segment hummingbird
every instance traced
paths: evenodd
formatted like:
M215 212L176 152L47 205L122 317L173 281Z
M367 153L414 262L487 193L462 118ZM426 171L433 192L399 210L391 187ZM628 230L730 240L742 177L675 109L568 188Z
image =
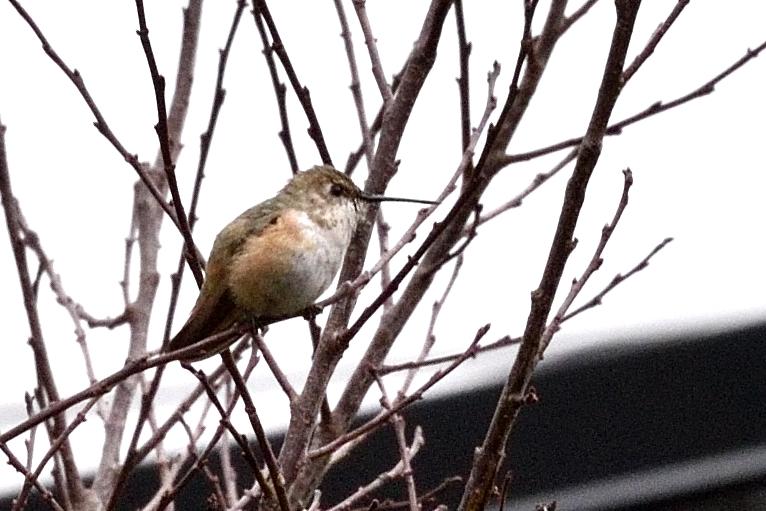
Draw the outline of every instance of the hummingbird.
M366 203L389 201L437 204L430 201L367 194L358 188L349 177L328 165L320 165L296 174L277 195L245 211L226 226L216 237L206 266L206 276L198 298L185 324L169 342L168 351L185 348L217 333L223 332L239 322L251 320L257 325L259 319L288 316L307 310L334 280ZM201 348L183 359L187 361L200 360L221 352L237 339L234 335L211 347Z

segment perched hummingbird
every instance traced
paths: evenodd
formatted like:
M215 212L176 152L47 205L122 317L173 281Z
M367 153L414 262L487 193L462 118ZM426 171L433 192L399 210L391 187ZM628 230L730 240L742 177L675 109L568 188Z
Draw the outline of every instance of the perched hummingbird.
M295 314L308 308L330 285L339 269L357 223L361 216L363 202L399 201L434 204L430 201L395 198L365 194L344 174L327 165L321 165L296 174L277 195L245 211L230 223L217 235L208 260L205 280L196 303L186 323L169 343L168 350L184 348L231 327L237 322L250 319L269 318ZM188 356L187 361L201 360L222 351L235 341L229 337L219 344Z

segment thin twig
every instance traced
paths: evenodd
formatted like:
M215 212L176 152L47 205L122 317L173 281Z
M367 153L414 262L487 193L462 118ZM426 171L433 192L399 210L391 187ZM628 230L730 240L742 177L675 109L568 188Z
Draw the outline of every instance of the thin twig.
M272 373L288 399L291 404L297 398L297 394L284 373L279 366L265 341L260 333L253 333L253 341L262 355Z
M486 507L494 484L497 471L504 456L506 443L527 394L529 383L537 362L540 340L546 325L546 321L568 257L573 247L573 235L590 178L599 158L601 145L610 117L622 86L622 72L638 9L640 4L631 0L616 0L617 20L614 27L612 40L596 103L580 150L575 168L566 188L557 227L539 286L532 294L530 310L522 342L498 402L493 418L481 447L477 451L459 508L460 511L477 511Z
M48 450L39 461L35 470L30 474L25 474L25 480L21 490L15 501L14 506L12 511L20 511L24 509L28 497L33 485L39 490L37 480L44 469L47 463L57 452L61 446L78 426L86 420L86 416L89 410L99 401L98 397L92 399L79 411L76 416L67 427L63 434L54 440L50 445Z
M393 98L391 88L387 82L385 73L382 66L377 48L377 40L373 35L372 30L365 6L366 0L353 0L353 5L364 36L372 68L372 72L383 100L384 111Z
M38 386L44 393L48 401L55 404L61 401L48 356L36 303L32 280L29 271L21 219L22 215L20 207L12 189L5 143L5 127L0 121L0 197L5 215L7 229L13 253L31 335L29 341L34 357L34 364ZM47 416L54 418L49 433L52 442L59 437L64 437L59 452L64 470L66 486L58 489L68 492L75 503L79 504L84 498L84 488L68 437L63 436L68 427L66 418L62 410ZM5 443L11 439L7 433L0 439L0 443Z
M350 88L356 109L359 124L362 137L362 145L367 163L369 169L372 163L374 147L373 140L367 120L358 72L356 59L350 31L342 0L334 0L334 4L336 9L341 27L341 36L343 40L349 66L351 77L351 83Z
M332 161L324 139L320 125L310 97L309 89L301 84L296 73L265 0L254 0L253 7L253 16L262 17L268 28L272 41L271 47L278 57L294 91L305 113L309 123L308 134L315 143L323 164L332 165Z
M52 493L39 482L28 470L14 454L10 449L5 442L0 442L0 450L8 457L8 463L24 476L26 480L33 481L33 485L40 494L45 502L56 511L64 511L64 508L58 502Z
M753 49L748 49L744 56L739 59L713 78L686 94L667 102L657 101L639 112L608 126L605 132L606 136L620 135L625 128L642 120L678 107L695 99L701 98L714 92L716 85L760 54L766 47L766 40ZM508 154L499 159L500 166L505 166L522 161L526 161L568 148L579 146L583 142L583 137L577 137L524 153Z
M651 250L647 256L625 274L619 274L615 275L608 285L586 303L574 310L568 313L562 318L562 322L568 320L590 308L594 307L602 303L603 297L614 288L636 273L646 268L651 258L674 239L669 237L663 240Z
M421 365L416 365L424 362L428 356L436 340L434 332L437 321L446 300L453 288L463 264L463 258L461 254L457 258L448 282L440 298L434 302L426 336L421 351L411 367L408 371L398 393L398 396L404 396L408 391L416 375L419 368L424 367ZM382 372L378 374L386 374Z
M460 74L457 79L460 103L461 123L460 127L462 144L461 148L463 152L467 149L470 142L471 135L470 92L469 60L472 47L471 43L467 41L465 28L465 24L462 0L455 0L455 8L456 28L458 40L458 50L459 56Z
M400 413L394 413L390 420L394 427L395 434L401 460L402 470L402 475L404 479L411 511L419 511L417 491L411 464L412 455L411 450L407 447L405 431L405 421ZM371 368L374 373L375 378L382 395L381 399L381 403L385 410L390 410L393 406L387 394L382 378ZM399 396L405 396L404 392L400 391Z
M437 371L420 387L407 397L400 400L393 406L357 428L337 438L321 447L308 452L308 458L317 458L329 454L346 443L361 435L378 427L385 422L394 414L421 398L424 393L439 381L445 377L466 360L474 355L474 351L478 343L490 328L488 324L480 328L469 346L462 355L447 367Z
M402 459L396 465L389 470L377 476L374 480L367 484L360 487L353 493L337 504L328 509L327 511L348 511L355 504L389 482L394 480L401 476L405 470ZM408 449L410 458L415 456L424 443L421 427L417 427L411 444Z
M171 154L171 144L165 100L165 78L159 72L149 36L149 32L144 11L143 0L135 0L139 26L138 34L148 65L154 90L158 119L155 129L157 133L164 171L178 222L178 227L186 245L185 255L191 270L199 285L203 279L201 262L197 258L197 250L193 240L188 218L185 212L178 188L173 158ZM181 143L175 139L174 144Z
M290 511L290 509L284 484L284 478L281 472L272 448L257 414L256 408L245 382L238 370L234 359L229 349L227 349L221 354L223 362L233 379L234 383L242 398L245 405L245 410L249 419L268 469L277 499L281 511Z
M629 191L633 183L632 171L626 168L623 172L624 179L623 188L619 202L611 221L603 227L599 241L591 259L580 277L573 280L569 293L564 299L553 319L548 325L542 335L538 356L542 359L544 353L553 336L560 328L561 323L569 308L580 293L590 278L601 266L603 262L603 253L629 201Z
M638 53L632 62L623 72L623 81L627 83L643 64L653 53L661 40L680 15L684 8L689 4L690 0L678 0L676 4L669 14L665 21L659 25L652 35L642 51Z

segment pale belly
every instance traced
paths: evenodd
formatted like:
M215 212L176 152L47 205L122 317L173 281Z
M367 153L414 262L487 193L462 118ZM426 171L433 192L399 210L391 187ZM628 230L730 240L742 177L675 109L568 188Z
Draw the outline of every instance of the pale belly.
M249 239L232 263L229 275L229 286L236 304L244 311L256 317L271 317L295 314L310 306L331 284L340 266L347 243L343 243L330 233L322 231L301 221L289 218L264 232L262 236Z

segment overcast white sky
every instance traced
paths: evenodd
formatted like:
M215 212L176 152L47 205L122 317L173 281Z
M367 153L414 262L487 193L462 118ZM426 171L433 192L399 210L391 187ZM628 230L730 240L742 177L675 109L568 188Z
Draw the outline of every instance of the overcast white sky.
M554 354L607 341L645 342L643 335L733 326L766 318L762 289L766 280L764 235L764 94L766 59L759 57L720 85L714 94L630 128L606 142L577 231L580 243L567 268L566 281L580 273L620 196L623 168L631 167L635 180L630 205L606 253L606 262L585 298L593 294L617 273L627 271L665 236L676 238L647 269L609 296L601 307L568 324L554 344ZM71 296L95 316L114 316L120 313L124 239L128 231L134 172L92 126L93 119L73 87L45 55L31 31L8 3L0 3L0 120L7 126L6 143L14 188L28 222L38 234ZM226 76L227 97L209 160L195 239L205 253L218 230L241 211L275 193L289 177L289 168L278 138L278 118L252 17L245 13ZM524 207L481 229L445 311L436 352L452 352L467 344L478 326L491 321L490 339L520 333L528 312L529 293L538 282L555 224L566 177L562 174L529 199ZM134 2L24 2L64 61L80 71L103 114L125 146L144 160L153 160L156 150L154 94L137 35ZM621 119L659 100L669 100L693 90L766 39L764 2L743 0L735 2L693 2L620 98L613 119ZM583 133L593 104L613 24L613 2L603 1L560 42L533 103L510 150L518 153ZM348 88L349 73L332 2L284 1L271 6L301 80L308 85L334 161L340 166L359 141L357 118ZM458 165L457 59L453 17L449 17L435 68L402 142L400 174L393 180L389 194L430 198ZM7 235L0 235L0 298L5 314L0 403L0 430L23 418L23 392L33 390L34 377L27 325ZM494 59L504 66L496 91L502 98L510 79L519 36L521 2L466 2L467 35L474 45L471 58L473 119L475 123L486 99L485 77ZM216 62L234 10L234 1L206 3L193 96L178 167L183 197L188 197L211 101ZM426 1L369 2L368 7L387 75L397 72L415 39ZM87 387L71 323L44 289L42 300L46 337L63 396ZM177 56L182 2L149 2L148 22L160 69L172 86ZM273 327L266 339L298 382L310 356L301 320ZM548 170L563 154L505 169L485 199L489 210L524 188L535 173ZM162 277L155 314L153 346L159 346L170 285L169 275L175 268L181 237L166 224L163 230ZM100 377L123 363L127 333L123 330L87 334ZM407 329L394 359L406 359L421 348L431 304L442 290L436 285ZM630 59L676 2L654 0L641 6ZM369 116L377 110L378 96L351 4L347 1ZM302 168L319 162L296 101L291 98L292 128ZM265 369L255 379L272 427L283 421L287 410ZM464 384L470 374L503 375L513 358L510 353L469 363L452 385ZM397 236L417 207L396 204L385 207ZM187 373L170 370L164 399L193 382ZM196 288L187 274L178 316L183 319L196 298ZM74 437L81 446L101 430L95 416ZM349 368L364 347L362 335L346 356L341 368ZM540 20L548 3L541 1Z

